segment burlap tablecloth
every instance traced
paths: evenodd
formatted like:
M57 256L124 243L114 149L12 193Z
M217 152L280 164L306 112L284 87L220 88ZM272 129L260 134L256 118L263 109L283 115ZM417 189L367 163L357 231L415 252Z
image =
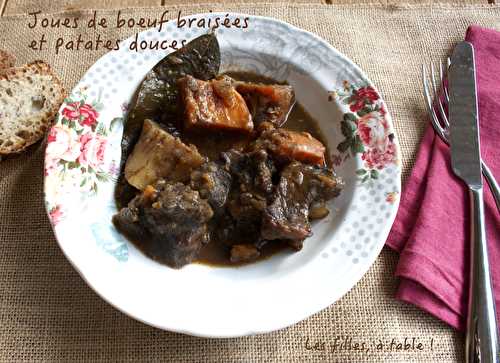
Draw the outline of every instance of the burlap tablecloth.
M0 360L12 362L23 361L119 361L226 362L294 361L379 362L446 362L461 361L463 353L463 338L439 321L413 307L392 299L398 282L393 275L398 256L385 248L364 278L342 299L327 309L292 327L271 334L226 340L204 339L166 332L139 323L117 311L99 298L83 281L66 260L57 246L43 208L42 181L43 147L34 147L28 153L0 162ZM445 56L454 42L460 40L470 23L500 29L500 6L456 5L383 6L377 5L281 5L229 5L182 6L185 13L213 10L234 11L276 17L318 34L360 65L381 90L392 114L402 149L404 177L408 176L423 130L426 117L420 89L420 64ZM28 31L26 16L6 16L0 19L0 46L15 53L20 64L40 57L52 64L69 91L87 69L104 52L100 51L64 51L56 57L52 49L40 52L28 49L29 41L42 35L40 29ZM414 338L424 344L424 351L371 350L367 353L350 350L334 351L312 351L307 348L317 342L332 343L337 337L352 338L353 342L403 342L405 338ZM60 36L69 37L77 34L74 30L56 29L45 32L50 43ZM162 12L162 8L126 10L126 15L149 16ZM134 33L129 29L100 31L110 39ZM100 11L102 15L113 16L113 11ZM78 12L81 17L89 16L90 12Z

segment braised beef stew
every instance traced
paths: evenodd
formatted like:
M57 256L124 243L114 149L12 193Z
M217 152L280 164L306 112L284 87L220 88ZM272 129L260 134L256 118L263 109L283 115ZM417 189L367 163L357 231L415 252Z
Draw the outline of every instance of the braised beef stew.
M147 255L161 263L177 268L192 262L200 262L218 265L232 265L253 262L285 249L300 251L305 240L312 235L311 220L323 218L330 213L324 203L341 193L343 182L332 170L327 145L317 124L295 99L293 87L256 74L233 72L219 75L220 53L215 35L208 34L194 40L184 48L165 57L148 75L140 88L125 125L122 147L122 170L115 194L120 211L113 218L114 225Z

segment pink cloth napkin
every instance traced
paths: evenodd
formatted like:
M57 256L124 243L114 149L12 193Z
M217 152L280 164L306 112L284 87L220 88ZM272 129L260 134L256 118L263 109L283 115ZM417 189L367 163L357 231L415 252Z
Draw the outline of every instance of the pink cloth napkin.
M396 298L414 304L458 329L464 330L467 304L470 238L468 193L464 184L451 171L449 148L435 135L430 124L423 138L414 168L401 196L401 203L397 217L386 244L401 254L395 274L401 278ZM498 151L498 145L500 141L500 32L472 26L467 31L465 39L474 45L476 62L482 156L496 177L500 179L500 157ZM492 196L485 182L484 187L486 226L490 263L497 308L497 321L500 316L500 219Z

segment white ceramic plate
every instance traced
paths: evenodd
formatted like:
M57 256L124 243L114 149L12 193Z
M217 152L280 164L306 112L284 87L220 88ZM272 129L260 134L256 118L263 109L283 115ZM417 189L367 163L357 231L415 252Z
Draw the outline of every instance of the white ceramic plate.
M120 157L122 121L135 90L147 72L165 55L165 51L130 51L128 46L133 39L124 40L119 50L107 53L90 68L60 109L57 120L48 137L45 165L45 194L47 210L60 246L67 257L87 282L101 297L121 311L152 326L199 336L232 337L273 331L293 324L332 304L356 284L378 256L394 220L399 203L400 179L399 147L387 109L377 90L358 67L319 37L280 21L263 17L250 16L248 29L217 29L222 56L222 70L248 70L289 82L295 89L298 100L319 123L332 151L337 173L343 177L347 185L341 196L332 202L330 215L313 226L314 235L305 242L303 250L297 253L281 253L261 262L237 268L217 267L194 264L175 270L159 264L146 257L114 229L111 219L116 210L113 193ZM139 34L139 40L176 39L192 39L204 33L203 29L179 29L173 21L159 33L155 28ZM227 15L214 13L194 16L214 17ZM230 18L248 16L231 13Z

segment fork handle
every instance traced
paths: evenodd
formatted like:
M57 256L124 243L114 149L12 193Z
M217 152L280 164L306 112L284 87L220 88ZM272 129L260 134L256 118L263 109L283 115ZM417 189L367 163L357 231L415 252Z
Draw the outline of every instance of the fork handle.
M500 362L498 354L498 342L495 303L493 295L490 273L485 229L484 212L483 192L482 188L470 188L471 230L471 240L469 296L469 300L466 339L466 363L496 363Z
M489 188L494 198L496 204L497 210L500 214L500 189L498 184L491 171L484 161L481 161L482 168L482 172L489 186Z

